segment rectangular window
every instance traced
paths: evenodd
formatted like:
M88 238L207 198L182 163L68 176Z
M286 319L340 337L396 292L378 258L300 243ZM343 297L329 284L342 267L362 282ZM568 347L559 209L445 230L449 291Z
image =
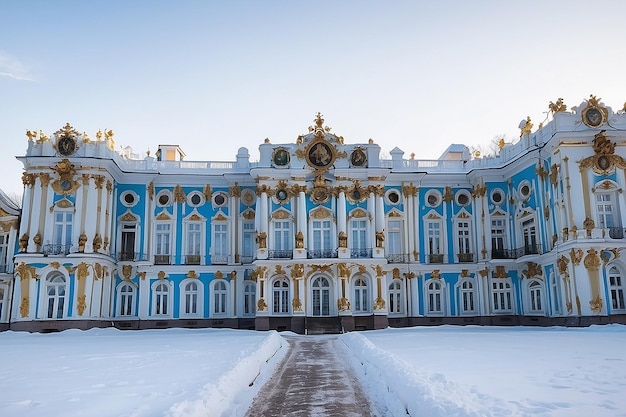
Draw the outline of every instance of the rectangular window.
M522 229L524 244L524 254L535 254L539 253L538 250L536 234L536 229L534 219L529 219L522 222Z
M428 242L429 254L433 255L441 253L441 224L438 222L428 222L427 224Z
M55 218L54 233L53 240L55 245L65 246L66 245L71 245L72 231L73 213L69 212L55 212Z
M291 221L275 221L274 224L274 250L292 250L291 225Z
M505 251L505 242L506 230L505 219L492 219L491 224L491 233L493 258L500 259L504 257Z
M255 245L254 234L254 222L247 221L242 224L243 231L242 246L242 262L246 263L252 261L254 256Z
M122 224L121 245L121 260L133 260L135 253L135 244L136 224Z
M186 249L187 255L193 255L200 256L201 250L201 223L187 223L187 245Z
M8 234L0 234L0 273L4 273L7 272L7 264L8 242ZM0 309L0 313L1 315L1 311Z
M366 220L354 220L351 222L352 230L352 249L365 249L368 247L367 240L367 235Z
M392 254L397 255L403 253L402 244L402 222L399 220L389 220L387 226L387 240L386 245L388 254Z
M612 194L605 193L603 194L596 194L596 204L598 215L598 227L603 228L607 228L616 227L615 216L615 212L616 212L612 197Z
M156 226L156 255L170 255L170 223L158 223Z
M325 220L321 221L312 221L313 231L313 250L329 250L332 248L331 244L331 224L330 220Z
M471 253L470 240L470 223L467 221L462 221L458 223L457 233L458 241L458 247L459 253L463 254L467 254Z
M227 256L229 251L228 250L228 225L225 223L214 223L214 228L213 256Z

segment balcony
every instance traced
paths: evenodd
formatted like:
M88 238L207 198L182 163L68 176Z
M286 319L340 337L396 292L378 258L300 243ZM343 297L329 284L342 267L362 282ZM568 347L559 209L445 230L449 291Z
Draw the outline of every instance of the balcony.
M430 254L429 256L428 254L428 259L429 263L434 264L439 264L443 263L444 255L442 254Z
M540 248L538 244L530 244L520 248L509 250L511 249L504 249L492 250L491 255L492 259L517 259L527 255L532 255L541 254Z
M458 262L461 263L469 263L474 262L474 258L473 253L459 253L457 254L458 258Z
M211 263L214 264L220 264L227 265L228 263L228 255L212 255L211 258Z
M494 259L516 259L516 251L507 249L499 249L495 250L492 250L491 254L491 258Z
M386 257L388 263L406 263L410 262L410 255L408 254L388 254Z
M148 258L147 255L142 254L138 252L127 252L123 251L125 252L119 252L117 255L117 260L120 261L147 261Z
M169 265L170 263L170 255L155 255L154 258L154 264L157 265Z
M270 250L268 254L269 258L272 259L292 259L293 255L293 251L291 250Z
M609 228L608 229L608 234L610 238L615 239L623 239L624 237L624 229L620 227L611 227Z
M253 262L255 258L254 256L242 256L244 255L240 256L240 262L243 264L249 264Z
M43 254L44 256L55 255L65 255L69 254L71 246L73 245L70 244L47 244L43 245Z
M311 250L307 251L307 259L328 258L337 258L338 256L337 252L336 250L328 249L321 249L317 250Z
M185 264L188 265L200 265L200 259L201 259L200 255L186 255L185 258Z
M371 258L372 256L372 248L354 248L350 250L350 257L353 258Z

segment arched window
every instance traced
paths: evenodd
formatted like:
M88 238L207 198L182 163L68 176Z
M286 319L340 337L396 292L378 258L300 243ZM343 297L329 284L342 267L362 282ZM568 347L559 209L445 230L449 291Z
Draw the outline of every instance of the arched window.
M312 292L313 304L312 306L313 310L312 312L313 316L328 316L330 313L330 284L327 278L323 277L318 277L312 281Z
M4 321L5 316L4 309L6 304L5 297L7 293L7 286L3 285L0 285L0 321L1 323L3 319Z
M369 294L368 287L368 283L366 279L361 277L357 277L354 282L354 307L353 311L356 313L366 313L370 311Z
M389 308L389 314L398 314L403 312L402 304L402 285L400 279L394 279L388 288Z
M135 287L130 283L125 283L121 284L118 288L118 316L134 316L135 300Z
M227 288L226 283L222 280L218 280L213 287L213 297L214 301L213 308L213 313L216 315L225 315L227 311Z
M153 297L152 304L152 315L159 316L166 316L170 314L169 304L170 298L170 287L167 282L156 282L152 288L153 293L152 296Z
M500 278L501 279L495 279L492 281L491 288L492 299L493 303L492 307L494 313L512 313L513 309L513 297L511 284L509 280Z
M246 316L253 316L256 312L256 283L252 282L246 282L244 285L244 309L243 314Z
M617 267L612 266L609 271L609 282L611 297L611 306L612 310L625 310L626 308L624 298L624 294L625 288L623 278L621 273Z
M184 287L183 294L184 292L184 304L183 315L197 315L199 310L198 309L198 284L194 281L189 281Z
M46 318L53 319L58 319L63 318L65 314L66 288L66 283L65 278L61 275L55 275L47 278L46 282L47 310Z
M273 282L273 313L289 313L289 282L285 279L279 279Z
M474 284L472 280L468 279L464 279L461 283L459 287L460 309L461 314L468 314L476 312L476 293Z
M442 283L438 280L431 280L427 285L427 293L428 309L428 313L433 314L443 314L443 287Z
M529 313L543 313L542 284L537 280L531 280L528 285L529 307Z

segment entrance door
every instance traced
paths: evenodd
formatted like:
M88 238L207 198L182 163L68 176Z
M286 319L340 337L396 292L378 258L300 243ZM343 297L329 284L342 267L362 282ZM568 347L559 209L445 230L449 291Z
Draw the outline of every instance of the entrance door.
M313 280L312 287L313 310L312 315L315 316L326 316L330 315L330 284L327 278L323 277L319 277Z

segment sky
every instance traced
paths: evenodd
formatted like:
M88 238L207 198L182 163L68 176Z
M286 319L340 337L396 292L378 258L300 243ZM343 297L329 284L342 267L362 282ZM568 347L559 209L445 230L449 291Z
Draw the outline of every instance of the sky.
M292 143L312 125L316 112L321 112L334 133L343 136L346 143L366 143L372 137L386 156L395 146L419 159L437 159L452 142L488 151L495 138L519 139L519 123L529 115L536 126L547 118L548 103L562 97L568 107L578 106L592 94L617 111L626 103L626 85L623 74L626 58L622 40L626 2L615 0L592 3L580 0L507 2L493 1L323 1L161 1L0 0L0 163L4 170L0 185L9 195L22 193L21 164L14 157L26 153L26 130L43 130L48 136L68 123L93 138L98 130L113 129L117 148L131 146L137 153L154 152L160 144L179 144L190 160L234 160L240 146L249 149L252 161L258 160L258 147L267 136L274 143Z
M626 417L626 361L622 350L626 340L626 325L606 325L583 328L537 327L436 326L379 330L347 333L330 340L348 368L352 366L368 398L386 416L441 417L589 417ZM8 331L0 333L0 344L5 360L0 368L0 415L8 417L88 416L95 417L208 417L242 417L290 347L285 337L315 338L332 336L299 336L292 333L262 332L222 329L169 329L136 331L108 329L74 330L46 334ZM337 396L320 394L321 401Z

